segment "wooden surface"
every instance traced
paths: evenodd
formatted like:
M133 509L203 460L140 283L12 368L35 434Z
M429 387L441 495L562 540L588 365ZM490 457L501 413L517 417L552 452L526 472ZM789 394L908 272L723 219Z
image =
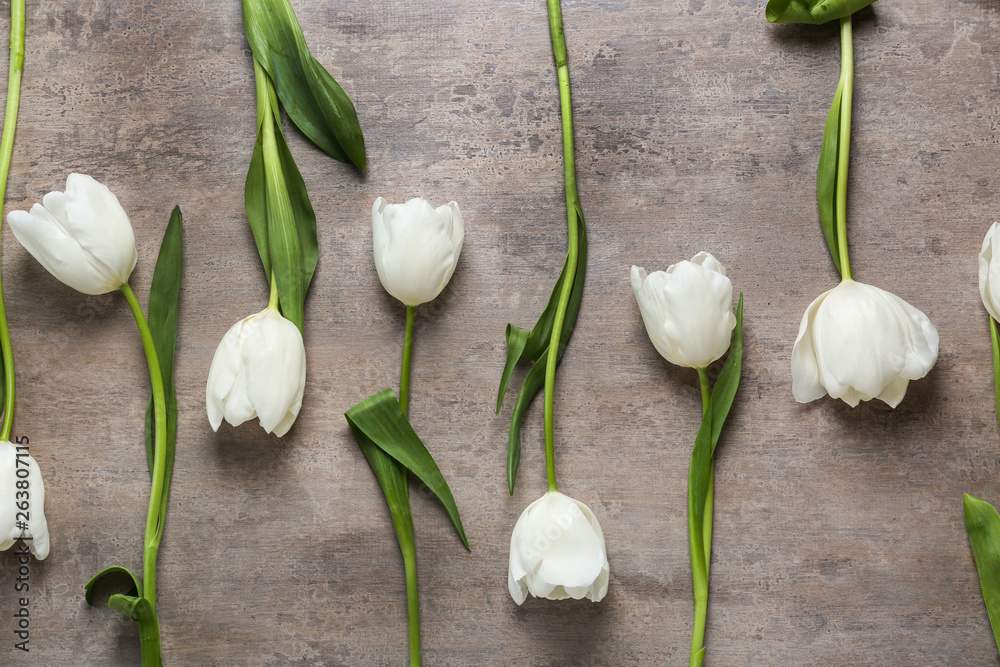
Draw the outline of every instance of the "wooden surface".
M413 491L426 664L686 665L692 609L686 518L686 471L700 413L696 374L663 362L648 340L627 281L631 263L655 270L708 249L718 257L747 301L744 381L719 451L707 665L991 665L998 661L963 524L962 491L1000 502L1000 475L987 318L977 291L976 252L997 211L1000 165L1000 14L994 0L883 0L857 18L850 238L855 277L896 293L928 314L942 336L939 364L894 411L877 402L853 409L829 399L802 406L791 399L789 357L802 312L837 280L819 229L813 182L822 132L840 67L837 27L768 26L761 0L572 0L564 3L576 121L579 185L590 232L588 272L581 316L559 376L555 414L560 489L589 504L605 529L612 575L605 601L512 603L505 584L510 531L521 510L545 490L540 402L527 413L519 488L508 498L504 477L509 408L493 416L507 321L530 327L544 306L563 260L565 236L559 111L543 1L293 1L313 52L353 97L367 141L370 167L362 176L287 132L319 218L320 262L305 311L308 376L302 413L288 437L278 441L253 424L212 432L205 415L204 386L215 346L234 321L265 308L267 289L243 210L243 182L255 135L252 66L236 0L30 2L21 113L5 210L27 207L76 170L94 175L118 194L135 227L140 260L131 282L144 304L160 237L175 203L184 209L186 254L176 372L180 414L176 464L159 569L159 610L167 665L402 665L408 656L403 568L383 497L341 414L358 400L397 383L405 312L380 286L371 257L370 205L376 197L460 202L468 229L455 277L439 300L418 310L410 416L453 488L474 550L466 554L437 502ZM3 278L17 367L16 434L26 435L44 473L52 555L31 567L31 653L13 650L16 558L0 556L0 664L129 665L138 662L137 625L106 608L85 605L82 584L102 567L119 563L139 572L148 487L142 429L148 382L137 331L121 296L85 297L54 281L4 227Z

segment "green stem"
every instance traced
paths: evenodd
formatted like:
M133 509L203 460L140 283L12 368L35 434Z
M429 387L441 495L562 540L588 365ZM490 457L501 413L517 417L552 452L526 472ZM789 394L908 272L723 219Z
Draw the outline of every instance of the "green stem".
M410 380L410 371L412 351L415 314L416 307L407 305L406 308L406 322L401 374L399 402L405 416L408 412L409 390Z
M404 561L407 595L407 606L409 626L410 654L410 664L414 667L421 666L421 647L419 605L414 530L407 497L405 512L399 512L402 516L395 518L397 535ZM407 305L403 355L402 359L399 401L404 415L408 414L410 375L414 328L416 307ZM401 464L402 483L408 495L408 476Z
M689 498L689 536L692 565L693 588L695 601L695 609L689 665L691 667L698 667L703 663L705 654L704 639L708 605L708 578L710 564L713 496L714 484L714 457L711 463L709 480L707 489L701 541L697 540L693 521L693 498ZM710 383L706 369L698 369L701 391L704 417L711 410L711 396Z
M421 665L421 646L418 589L417 582L417 573L415 553L411 543L411 549L403 549L403 554L407 593L407 605L409 624L410 664L414 667Z
M576 182L571 98L567 54L562 19L560 0L547 0L552 46L557 68L562 124L568 236L568 248L562 287L553 322L546 363L544 405L546 462L549 492L557 491L554 462L554 432L553 419L555 372L559 354L559 347L566 314L578 263L578 218L579 200Z
M159 363L151 332L142 309L129 285L125 282L120 289L129 305L139 330L147 359L153 396L154 410L154 438L155 448L150 496L144 544L143 567L143 596L150 604L157 626L156 613L156 564L163 528L159 515L164 488L166 459L166 407L164 387ZM157 655L149 656L143 651L143 665L159 664L160 657L157 649Z
M12 154L14 137L19 105L20 86L23 69L25 33L25 0L11 0L11 11L10 59L6 107L2 135L0 139L0 208L2 210ZM12 431L15 397L15 376L9 328L3 301L2 285L0 285L0 352L3 358L5 394L3 413L3 423L0 440L9 441Z
M841 274L843 280L851 280L852 276L848 253L847 232L847 196L851 133L851 121L854 78L854 65L852 35L852 21L850 16L841 19L842 74L843 90L841 101L840 126L838 148L838 164L836 180L836 217L839 255L841 259Z
M997 323L990 315L990 325L993 355L994 380L998 422L1000 422L1000 336L998 336Z
M279 296L276 279L273 270L270 279L270 291L268 307L270 309L279 309Z

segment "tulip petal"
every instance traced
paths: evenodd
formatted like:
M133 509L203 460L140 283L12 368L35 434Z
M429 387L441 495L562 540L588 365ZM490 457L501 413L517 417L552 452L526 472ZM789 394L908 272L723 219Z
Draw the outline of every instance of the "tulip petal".
M229 329L222 339L216 351L210 368L206 390L206 405L208 417L213 430L217 432L225 414L225 402L231 393L240 371L242 363L238 340L243 321L242 319Z
M23 539L31 552L39 560L44 560L48 555L50 547L47 523L44 513L44 485L39 467L35 459L29 455L21 455L19 465L16 447L8 441L0 441L0 551L8 549L19 539ZM17 523L23 520L27 513L27 528L19 528ZM15 503L27 501L27 510L20 510ZM21 481L27 481L27 489L18 489L16 484ZM28 498L18 498L17 492L28 491ZM18 476L18 469L29 471L27 477Z
M876 397L895 408L905 395L908 381L922 378L930 371L937 359L939 343L938 333L926 315L897 296L873 286L851 280L846 280L812 302L804 315L792 354L793 394L801 402L818 399L824 392L853 406Z
M289 413L297 414L300 408L304 389L305 353L301 334L296 326L271 308L258 315L247 320L240 333L240 349L246 369L246 394L256 413L265 432L270 433L286 421Z
M604 539L598 522L587 506L557 492L550 492L530 505L521 515L512 533L508 585L513 599L520 605L525 598L525 590L534 596L557 600L569 597L580 600L584 596L598 602L606 592L608 567Z
M464 238L464 222L456 203L433 209L426 200L414 198L401 205L388 204L380 196L373 206L372 215L374 259L380 280L390 294L408 306L415 306L433 299L438 296L453 275Z
M104 282L96 279L90 262L77 242L48 211L39 204L34 204L29 212L17 210L9 212L7 219L15 236L21 244L47 271L66 285L83 293L93 295L102 294L117 288L104 288Z
M795 400L802 403L810 402L823 397L827 393L821 381L819 368L811 334L811 326L818 308L830 291L828 290L811 303L803 316L797 337L793 346L791 365L792 369L792 389Z

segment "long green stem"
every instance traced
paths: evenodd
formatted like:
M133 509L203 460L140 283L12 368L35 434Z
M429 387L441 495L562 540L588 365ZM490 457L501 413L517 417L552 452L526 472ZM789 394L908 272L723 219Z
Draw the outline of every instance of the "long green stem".
M697 541L693 518L693 498L689 497L689 536L692 566L693 587L695 602L695 609L689 665L691 667L698 667L703 664L705 652L704 640L708 603L708 581L710 562L714 480L714 457L710 464L709 482L707 488L701 541ZM703 405L703 417L711 410L710 383L706 369L698 369Z
M555 373L563 327L578 263L578 218L579 200L576 182L571 98L567 54L562 20L560 0L547 0L552 46L557 68L562 122L565 188L566 194L568 237L568 249L563 282L552 328L546 363L544 405L546 463L549 492L557 491L554 461L554 429L553 422Z
M273 309L279 309L279 293L277 287L277 282L273 272L273 270L270 279L270 290L268 308Z
M852 102L854 81L854 65L852 35L852 21L850 16L841 19L842 74L843 90L841 101L840 126L838 148L838 162L836 186L836 216L839 254L841 259L841 272L843 281L852 279L847 240L847 196L849 159L850 155Z
M406 322L401 374L399 402L405 416L408 412L409 391L410 379L410 371L412 351L415 314L416 307L407 305L406 308Z
M147 359L153 396L154 410L154 441L156 445L153 464L151 488L144 544L143 567L143 597L149 601L156 620L156 564L163 528L159 516L164 487L166 459L166 406L163 382L158 358L150 329L141 307L130 286L126 283L121 286L120 290L127 300L139 330ZM160 661L159 650L155 656L148 655L144 649L142 659L144 665L158 665Z
M409 626L410 654L411 667L419 667L421 663L421 645L418 588L414 530L408 504L408 476L405 468L398 464L403 477L402 484L406 490L407 498L407 506L398 519L394 517L397 535L404 561L407 595L407 606ZM416 307L407 305L406 310L406 321L401 373L399 401L404 415L408 415L410 372Z
M1000 335L998 335L997 324L991 315L990 317L990 325L993 356L995 395L998 422L1000 422Z
M12 153L14 137L19 105L20 86L23 69L25 33L25 0L11 0L11 11L10 58L7 97L2 136L0 140L0 210L5 199L5 193ZM0 352L3 358L5 394L3 413L3 423L0 440L9 441L12 432L15 398L15 376L9 328L3 301L2 285L0 285Z
M412 547L407 553L405 549L403 553L407 593L407 605L409 624L410 663L414 667L419 667L421 663L421 644L416 560L415 551Z

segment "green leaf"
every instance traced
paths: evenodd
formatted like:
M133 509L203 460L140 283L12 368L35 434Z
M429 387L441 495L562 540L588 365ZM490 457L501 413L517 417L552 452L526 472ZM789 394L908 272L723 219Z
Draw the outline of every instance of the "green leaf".
M289 117L304 134L320 148L332 157L343 162L351 162L363 170L366 164L364 140L353 103L340 86L329 73L310 53L300 26L288 0L242 0L244 26L247 38L255 57L275 82L278 96Z
M432 457L409 423L392 390L387 389L364 400L346 412L345 416L363 452L369 442L390 457L394 459L424 482L443 504L454 525L463 544L470 548L452 492ZM378 476L379 471L366 451L366 456Z
M125 577L127 577L131 586L128 590L128 595L133 596L142 596L142 585L140 580L126 568L121 566L110 566L97 574L89 580L85 586L85 599L88 605L94 606L94 587L99 583L106 580L120 580Z
M741 293L736 314L737 323L734 329L729 354L712 393L709 410L705 414L697 435L691 457L688 492L690 524L693 528L692 544L703 544L706 498L714 454L724 423L729 413L739 385L742 362L743 347L742 342L743 331L742 327L743 301ZM696 557L699 550L692 549L692 558ZM707 562L703 562L705 566L702 571L707 572ZM704 559L705 555L702 551L699 555Z
M246 212L265 271L270 282L274 269L282 314L302 330L304 326L304 301L318 262L318 246L315 213L311 205L304 181L291 154L282 131L273 83L259 62L255 60L258 94L258 134L246 180L245 193Z
M174 207L162 240L150 288L148 320L160 368L166 400L166 451L163 490L159 512L159 530L163 527L175 454L177 423L177 402L173 374L178 325L179 296L183 271L183 245L182 214L179 207ZM154 443L153 414L153 401L151 397L147 406L146 417L146 442L148 466L152 475L155 448L162 443Z
M829 113L825 128L817 173L817 198L823 232L830 252L838 272L842 274L839 247L839 238L836 221L836 185L838 178L838 153L840 138L840 123L842 102L845 83L842 75Z
M963 499L966 527L980 580L981 588L996 643L1000 648L1000 516L991 504L964 493Z
M535 363L521 386L512 415L508 441L508 480L509 490L512 496L520 457L520 428L524 413L533 398L544 385L544 368L558 301L567 267L565 261L563 268L550 296L549 302L529 335L525 338L525 330L508 323L506 334L508 352L497 398L497 412L501 408L512 370L518 360L526 358ZM557 365L560 361L575 327L581 303L586 270L587 233L582 209L576 205L579 227L577 269L570 295L558 349Z
M148 600L142 597L131 596L119 594L114 594L109 599L108 606L127 617L140 623L147 622L153 619L153 610L151 605Z
M368 436L349 420L349 424L358 444L369 463L381 487L391 514L400 549L404 554L415 550L414 530L410 505L406 467L380 449Z
M822 24L832 20L844 18L872 4L876 0L770 0L766 7L766 16L768 21L772 23L789 23Z

